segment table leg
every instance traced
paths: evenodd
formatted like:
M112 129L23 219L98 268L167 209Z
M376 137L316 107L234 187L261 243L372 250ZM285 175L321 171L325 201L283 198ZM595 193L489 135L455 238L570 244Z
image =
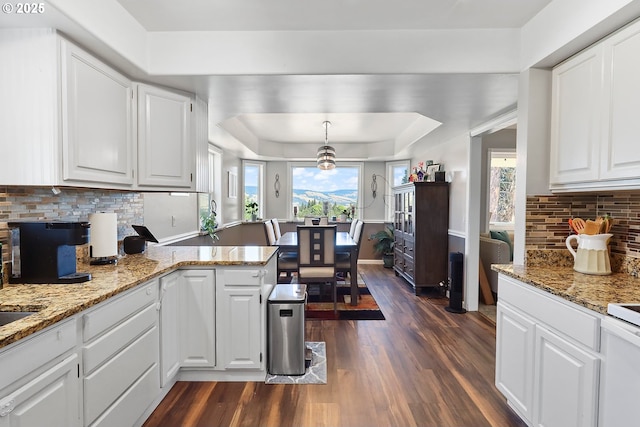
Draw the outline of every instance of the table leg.
M350 249L350 259L351 263L350 270L351 299L351 305L354 306L358 305L359 295L358 281L357 268L357 252L356 248Z

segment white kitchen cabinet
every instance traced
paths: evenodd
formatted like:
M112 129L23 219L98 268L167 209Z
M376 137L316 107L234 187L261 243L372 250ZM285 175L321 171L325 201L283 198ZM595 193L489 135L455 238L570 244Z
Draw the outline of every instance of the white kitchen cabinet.
M590 191L604 189L640 189L640 152L637 148L637 137L640 127L636 112L640 106L640 83L637 78L640 68L640 59L637 54L640 44L640 21L626 27L556 67L552 73L552 108L550 158L550 188L554 191Z
M54 326L7 349L0 352L0 420L0 426L38 427L43 425L60 426L80 426L79 396L78 356L75 350L76 336L76 323L74 318Z
M132 83L129 79L70 42L61 38L62 150L63 181L86 181L111 184L133 185L133 164L134 146L132 100Z
M137 84L138 123L138 184L142 186L159 187L172 187L189 189L194 186L193 175L195 164L191 119L193 102L191 97L187 94L144 84Z
M160 361L161 387L165 387L174 378L180 367L180 351L179 302L179 288L180 272L177 271L160 278Z
M550 177L550 185L594 181L598 180L600 143L602 64L602 49L596 47L588 50L555 68L552 74L552 103Z
M603 42L604 60L603 133L603 141L601 153L600 178L605 180L624 179L640 179L640 150L638 146L638 136L640 132L640 121L637 113L640 109L640 55L640 23L628 27L615 34Z
M500 291L496 335L496 386L505 396L510 404L526 422L532 425L550 427L559 426L597 426L597 417L600 358L599 353L600 315L551 295L511 278L500 275L499 282Z
M216 297L215 293L216 281L213 270L209 269L180 270L179 290L178 294L179 300L179 315L180 355L182 367L190 368L199 367L213 367L216 362L215 346L216 332L215 326L216 322L215 312L216 306Z
M505 395L512 406L526 419L532 419L533 396L533 386L535 331L535 323L531 320L512 309L507 305L499 301L497 305L497 317L496 321L497 329L500 333L496 335L496 387Z
M265 369L263 361L266 350L266 300L275 280L275 257L263 268L228 268L216 270L217 291L217 332L218 368L226 370L244 369L255 370Z
M82 316L83 322L82 334L84 343L82 348L83 370L83 408L84 426L133 425L157 396L160 390L159 360L158 353L159 346L157 300L158 296L158 279L148 283L107 301L88 311Z
M599 357L595 354L574 344L545 328L541 326L536 326L536 355L534 405L534 425L549 427L593 427L597 426L598 384Z

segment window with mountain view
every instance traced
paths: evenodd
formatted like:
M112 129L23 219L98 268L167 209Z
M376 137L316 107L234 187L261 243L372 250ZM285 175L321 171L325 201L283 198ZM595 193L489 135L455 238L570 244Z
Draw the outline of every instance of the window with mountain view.
M351 218L358 217L358 197L360 178L360 166L339 166L332 170L321 170L314 166L293 166L291 170L292 180L292 215L296 218L303 218L307 216L325 216L338 218L345 213Z

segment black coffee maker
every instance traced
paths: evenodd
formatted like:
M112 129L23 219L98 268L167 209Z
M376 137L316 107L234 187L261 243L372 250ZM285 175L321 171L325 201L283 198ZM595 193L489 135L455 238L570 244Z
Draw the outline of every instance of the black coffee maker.
M89 238L90 223L86 222L9 222L12 263L12 269L10 283L81 283L91 279L90 273L76 273L76 245L88 244Z

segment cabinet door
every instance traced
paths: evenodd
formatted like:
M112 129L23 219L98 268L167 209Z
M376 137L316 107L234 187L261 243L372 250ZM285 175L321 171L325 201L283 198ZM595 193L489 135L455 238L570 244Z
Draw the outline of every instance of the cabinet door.
M214 308L215 294L215 279L213 270L186 270L181 272L179 295L180 347L182 366L187 367L213 367L215 363L215 312Z
M76 354L72 354L62 361L11 394L0 400L0 427L37 426L80 426L80 420L78 398L79 387L77 374L78 358Z
M640 58L638 54L640 50L640 25L636 24L621 31L604 42L605 73L603 127L603 142L601 152L601 160L600 179L615 179L640 178L640 151L638 147L638 136L640 132L640 121L637 116L640 109Z
M533 386L535 325L533 321L515 311L502 302L497 303L496 356L496 374L495 382L496 386L505 396L513 407L527 420L532 420L533 395L532 394Z
M160 358L161 388L172 381L180 366L180 351L179 342L180 338L179 317L179 286L180 272L174 272L164 277L160 278Z
M61 40L62 66L62 125L63 179L85 181L132 185L133 179L132 84L130 80L69 42Z
M192 176L194 160L191 139L191 98L187 95L151 86L140 84L138 88L138 183L143 186L152 186L190 188L192 184Z
M534 425L548 427L582 427L595 426L597 419L597 399L599 360L597 356L581 349L543 327L536 326L536 362L535 367L536 383L534 389Z
M218 365L225 369L260 369L262 365L261 343L262 337L261 330L262 326L261 317L261 288L252 286L237 286L225 284L219 291L219 304L217 324L223 325L224 330L219 329L219 341L218 348L220 360Z
M550 184L563 184L598 180L599 173L601 100L602 70L602 48L596 46L562 64L552 71L552 104L550 162Z

